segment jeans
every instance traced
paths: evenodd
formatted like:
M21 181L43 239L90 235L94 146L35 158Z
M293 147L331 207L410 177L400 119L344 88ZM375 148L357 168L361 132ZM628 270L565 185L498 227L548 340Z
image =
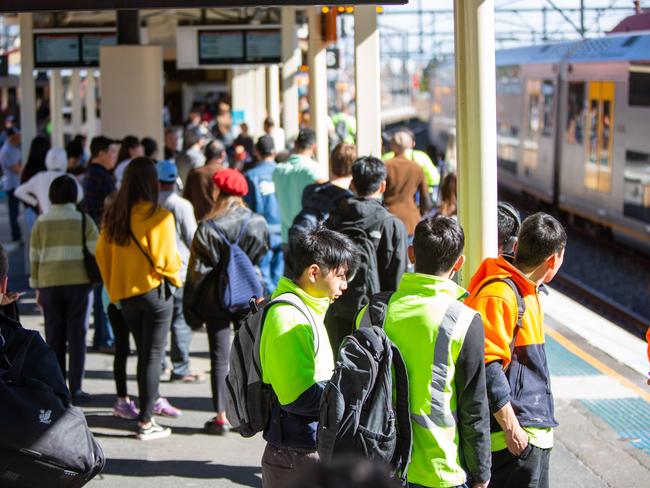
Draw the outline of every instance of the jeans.
M171 326L171 343L170 354L172 365L172 379L178 379L182 378L190 373L190 349L193 333L191 329L185 320L183 312L183 288L177 289L173 299L173 312ZM163 369L168 367L167 355L163 355Z
M506 449L492 453L492 465L491 478L489 488L549 488L549 473L550 455L551 449L543 449L529 444L520 456L515 456Z
M28 231L31 235L31 231L33 226L39 215L38 214L32 207L25 207L25 219L27 226Z
M115 340L112 327L104 310L102 300L102 285L98 285L93 289L94 294L93 311L95 332L93 338L93 347L96 351L101 347L112 347Z
M284 270L284 253L280 235L271 234L270 239L271 247L267 253L260 262L259 266L264 282L266 294L270 295L275 291L279 279L283 276Z
M172 296L166 296L162 286L143 294L121 300L123 316L135 340L138 358L137 372L140 406L140 421L146 423L152 419L154 404L159 395L159 388L162 356L165 350L166 338L170 328L173 306Z
M230 356L231 342L231 337L230 320L225 318L207 320L206 324L208 335L210 359L211 365L210 375L212 391L213 408L216 413L225 411L226 405L226 377L228 373ZM236 329L239 329L239 322L235 322Z
M81 284L41 288L40 294L44 317L46 341L55 353L63 375L68 378L69 388L73 395L80 391L85 368L86 336L90 304L90 286ZM69 368L66 367L66 349L69 356Z
M130 350L130 331L125 321L121 310L111 303L108 307L108 316L113 327L115 342L115 352L113 364L113 370L117 396L123 398L128 396L127 381L127 361Z
M311 464L315 464L319 462L319 456L317 451L305 449L279 448L267 443L262 459L262 484L263 488L284 488L290 483L296 472L302 468Z
M8 203L9 217L11 230L12 240L15 241L20 241L22 236L20 226L18 220L20 205L20 200L14 196L14 189L6 191L8 199Z

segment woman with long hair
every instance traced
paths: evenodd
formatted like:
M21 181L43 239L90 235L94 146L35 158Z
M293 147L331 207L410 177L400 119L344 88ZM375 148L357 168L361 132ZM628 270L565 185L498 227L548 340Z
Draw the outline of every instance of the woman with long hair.
M184 291L183 307L186 321L194 330L206 324L208 333L211 367L211 379L213 406L216 416L205 422L205 431L210 434L223 435L231 429L225 412L226 400L226 377L228 369L231 341L231 321L238 328L244 315L232 313L220 305L220 278L225 272L229 251L228 243L237 243L250 259L253 265L258 265L268 250L269 233L267 224L262 216L254 213L246 207L243 198L248 192L248 185L244 176L238 171L231 168L216 172L212 179L219 191L213 210L199 225L193 240Z
M26 163L21 174L20 181L21 185L25 184L35 175L47 169L45 164L46 156L51 147L49 138L42 136L37 136L32 139ZM33 206L23 202L26 208L25 217L30 233L32 227L39 214L38 206Z
M457 177L455 172L450 172L444 176L440 190L440 203L438 207L438 213L448 217L455 217L457 214Z
M134 337L138 356L137 375L140 404L137 438L144 440L166 437L171 434L171 429L158 425L153 418L156 403L160 403L159 388L162 356L170 327L173 308L173 288L182 286L179 274L181 260L176 247L176 233L173 215L158 205L158 175L154 164L149 158L139 157L132 160L125 172L123 183L114 200L105 212L97 247L97 260L111 303L120 303L124 319Z

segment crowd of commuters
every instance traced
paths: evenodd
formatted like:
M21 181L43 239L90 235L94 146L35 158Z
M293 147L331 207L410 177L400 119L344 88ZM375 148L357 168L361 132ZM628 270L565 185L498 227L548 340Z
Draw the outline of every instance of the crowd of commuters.
M267 118L262 136L254 140L243 123L238 137L225 137L228 121L217 117L210 131L200 113L193 112L183 131L181 148L177 130L166 130L162 160L158 160L155 140L128 135L119 142L100 135L91 140L87 159L83 138L76 138L65 148L50 147L47 138L34 139L27 164L21 162L19 130L12 127L0 152L14 240L23 239L17 217L21 200L35 215L30 237L31 283L44 314L46 339L55 352L76 404L90 399L82 388L89 309L93 308L96 348L114 353L115 416L137 421L137 438L145 440L169 436L172 429L157 423L156 416L178 417L182 413L161 395L161 377L189 384L205 381L204 373L191 369L189 351L194 330L207 329L214 416L204 423L205 432L224 436L232 427L226 413L227 379L232 333L242 325L248 309L232 307L222 293L236 281L233 259L244 260L260 271L257 278L266 297L294 293L310 311L315 327L294 306L280 303L269 308L265 316L259 354L263 380L276 396L264 437L268 443L262 459L263 485L268 488L289 486L295 470L318 462L317 434L320 399L333 370L338 348L362 321L371 296L379 292L393 292L386 308L385 333L401 349L408 370L414 443L408 476L410 487L548 486L548 466L555 422L544 348L543 313L537 297L561 266L567 234L553 217L538 212L522 222L516 209L505 203L499 205L499 257L486 259L465 291L454 280L464 262L465 235L456 218L456 174L441 174L426 154L414 149L414 136L404 129L393 134L390 151L381 159L357 154L351 131L331 151L329 179L315 158L317 141L311 128L302 128L287 155L283 136ZM131 335L137 348L138 403L127 391L126 369ZM94 260L102 278L97 284L88 262ZM522 370L531 379L524 384L515 381ZM314 348L314 333L321 339Z

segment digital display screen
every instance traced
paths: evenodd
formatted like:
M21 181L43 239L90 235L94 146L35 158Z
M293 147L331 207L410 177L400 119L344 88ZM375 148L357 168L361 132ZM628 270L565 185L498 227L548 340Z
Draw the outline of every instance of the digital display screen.
M85 66L99 66L99 51L101 46L110 45L116 45L116 37L115 33L86 33L82 35L82 61Z
M80 40L78 34L75 33L71 34L34 34L34 45L35 67L48 67L75 66L79 64L80 58Z
M246 62L271 63L279 63L281 60L281 34L280 30L250 30L246 32Z
M245 60L244 41L244 35L243 31L237 30L228 30L218 31L213 30L209 31L198 31L199 64L213 64L236 63L241 63Z

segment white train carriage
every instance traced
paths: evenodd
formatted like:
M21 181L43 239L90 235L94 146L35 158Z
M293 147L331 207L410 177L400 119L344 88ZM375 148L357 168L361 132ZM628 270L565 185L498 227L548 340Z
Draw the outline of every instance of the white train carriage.
M505 50L496 52L497 122L497 146L499 183L510 190L527 194L541 201L558 206L562 210L582 217L636 241L650 245L650 33L631 33L603 38ZM455 96L453 63L436 66L431 80L431 101L430 135L432 143L440 149L453 149L455 129Z

